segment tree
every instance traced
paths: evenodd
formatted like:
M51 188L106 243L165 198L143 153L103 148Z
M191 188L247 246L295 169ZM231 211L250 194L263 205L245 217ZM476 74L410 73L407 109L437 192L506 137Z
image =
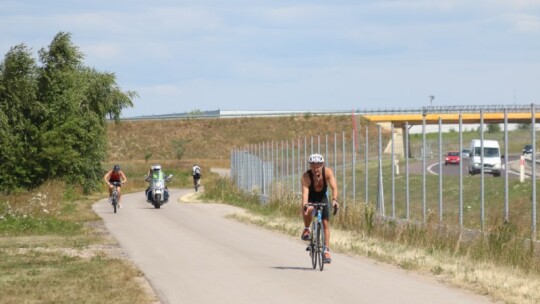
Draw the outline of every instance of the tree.
M173 149L175 153L175 157L179 160L181 160L183 158L185 150L185 145L190 142L191 142L191 140L181 139L173 140L172 139L172 143Z
M108 117L118 122L122 109L133 105L132 99L138 95L134 92L122 92L116 82L114 73L102 73L84 66L82 60L84 56L72 42L69 33L59 32L48 47L39 51L41 67L37 67L25 46L21 45L12 49L0 67L0 127L7 127L0 132L1 158L2 164L0 177L16 171L9 180L2 178L0 182L0 191L11 191L21 188L36 186L48 179L62 179L69 183L81 185L87 191L94 189L101 178L101 163L105 158L107 149L106 132ZM10 146L14 139L19 141L21 145ZM22 113L14 116L6 113ZM13 69L8 68L15 65Z
M501 132L501 129L500 124L496 123L491 123L493 124L488 124L487 128L487 132L490 133L496 133Z
M0 65L0 182L0 189L15 189L19 187L32 187L42 182L40 165L36 162L39 149L34 144L39 136L39 130L36 123L43 114L43 109L37 102L37 83L36 79L37 73L37 66L35 61L31 56L30 51L25 45L21 44L11 48L5 56L3 61Z
M520 130L530 130L531 128L531 123L521 123L517 125L517 129Z

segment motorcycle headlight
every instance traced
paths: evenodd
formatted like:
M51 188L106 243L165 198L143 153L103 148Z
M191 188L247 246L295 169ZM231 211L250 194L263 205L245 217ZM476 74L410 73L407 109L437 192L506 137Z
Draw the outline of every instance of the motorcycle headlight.
M163 182L156 182L156 187L163 187Z

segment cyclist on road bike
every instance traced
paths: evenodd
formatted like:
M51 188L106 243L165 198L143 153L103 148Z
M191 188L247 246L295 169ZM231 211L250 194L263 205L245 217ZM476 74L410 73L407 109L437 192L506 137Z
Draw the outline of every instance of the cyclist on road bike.
M333 171L329 168L324 166L324 157L320 154L312 154L309 158L310 169L304 173L301 180L302 188L302 210L305 227L301 236L302 240L309 240L310 236L310 227L314 211L314 207L306 205L310 203L322 202L327 204L323 208L322 218L325 240L325 244L324 263L331 263L331 259L329 246L330 240L329 215L329 203L327 193L327 186L329 185L332 191L332 206L337 209L339 205L337 200L338 194L337 185Z
M193 184L195 186L197 186L200 180L201 176L201 168L196 164L194 164L192 168Z
M121 171L120 167L118 164L114 165L113 169L109 171L104 175L104 179L106 183L109 187L109 198L112 194L113 186L112 182L121 182L121 184L125 183L127 182L127 178L125 174ZM118 193L118 204L119 208L122 208L122 205L120 204L121 194L121 185L118 185L117 189Z

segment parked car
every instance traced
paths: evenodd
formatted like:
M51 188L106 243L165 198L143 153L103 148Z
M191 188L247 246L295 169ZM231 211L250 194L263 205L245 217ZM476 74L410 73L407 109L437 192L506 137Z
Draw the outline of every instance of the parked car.
M522 153L523 155L528 154L532 154L533 149L532 145L525 145L522 151Z
M452 151L448 152L446 157L445 160L445 165L452 164L459 164L460 162L460 153L457 151Z
M461 155L462 158L469 158L471 151L468 149L463 149Z

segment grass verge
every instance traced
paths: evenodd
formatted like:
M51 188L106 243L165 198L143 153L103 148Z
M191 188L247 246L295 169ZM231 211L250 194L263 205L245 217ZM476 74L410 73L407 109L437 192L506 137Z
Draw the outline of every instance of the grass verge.
M124 258L118 245L102 226L102 222L92 210L91 205L100 198L96 196L84 196L76 189L70 188L59 182L50 182L32 192L4 196L0 196L0 287L0 303L156 303L156 298L146 290L147 284L142 274Z

